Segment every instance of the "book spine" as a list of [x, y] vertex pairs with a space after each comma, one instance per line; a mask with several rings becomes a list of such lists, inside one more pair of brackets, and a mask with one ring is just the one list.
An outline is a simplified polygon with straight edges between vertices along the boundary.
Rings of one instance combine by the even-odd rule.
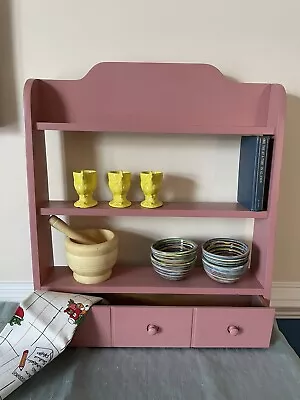
[[261, 140], [261, 148], [258, 163], [258, 171], [257, 175], [256, 192], [256, 197], [254, 207], [256, 212], [257, 211], [262, 211], [263, 209], [264, 192], [266, 175], [267, 158], [269, 139], [269, 137], [264, 136]]
[[275, 138], [271, 137], [269, 138], [267, 154], [266, 171], [265, 183], [264, 190], [263, 209], [263, 210], [267, 210], [268, 208], [268, 202], [270, 186], [271, 171], [272, 165], [273, 151], [274, 143], [274, 139]]
[[251, 211], [257, 211], [255, 207], [256, 203], [257, 191], [258, 184], [257, 186], [258, 180], [259, 166], [260, 154], [261, 152], [262, 138], [263, 137], [259, 136], [257, 137], [256, 146], [255, 157], [253, 171], [254, 176], [253, 179], [252, 193], [251, 198]]

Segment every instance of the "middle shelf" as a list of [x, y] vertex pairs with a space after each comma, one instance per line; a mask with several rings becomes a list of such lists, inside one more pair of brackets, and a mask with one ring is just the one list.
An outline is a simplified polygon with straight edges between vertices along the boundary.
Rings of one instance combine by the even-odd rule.
[[180, 281], [170, 281], [163, 279], [156, 274], [151, 266], [133, 267], [115, 265], [111, 278], [103, 283], [86, 285], [76, 282], [73, 278], [71, 270], [67, 267], [51, 267], [48, 277], [41, 285], [41, 289], [45, 290], [62, 291], [77, 293], [127, 293], [168, 294], [188, 294], [237, 295], [264, 295], [264, 289], [251, 270], [246, 273], [241, 280], [233, 284], [221, 284], [214, 281], [207, 276], [202, 268], [196, 266], [189, 277]]
[[141, 207], [139, 202], [133, 202], [131, 206], [127, 208], [113, 208], [109, 206], [108, 202], [99, 202], [97, 206], [91, 208], [83, 209], [74, 207], [73, 201], [48, 201], [39, 205], [37, 212], [41, 215], [55, 215], [78, 216], [137, 216], [146, 217], [150, 216], [159, 217], [199, 217], [222, 218], [249, 218], [262, 219], [267, 218], [269, 212], [265, 211], [256, 212], [249, 210], [238, 203], [234, 202], [165, 202], [162, 207], [154, 209], [149, 209]]

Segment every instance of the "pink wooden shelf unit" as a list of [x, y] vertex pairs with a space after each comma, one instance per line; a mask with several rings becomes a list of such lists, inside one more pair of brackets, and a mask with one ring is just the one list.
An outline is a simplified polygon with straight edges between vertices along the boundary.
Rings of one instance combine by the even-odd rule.
[[[79, 328], [72, 344], [76, 346], [117, 347], [130, 346], [153, 347], [269, 347], [275, 311], [269, 307], [274, 256], [276, 217], [283, 144], [286, 94], [282, 85], [269, 84], [237, 83], [223, 76], [218, 69], [210, 65], [200, 64], [118, 63], [100, 63], [92, 68], [86, 76], [79, 80], [49, 80], [31, 79], [26, 82], [24, 92], [27, 166], [33, 274], [35, 289], [89, 293], [96, 293], [113, 297], [110, 306], [94, 306], [84, 322]], [[274, 135], [274, 145], [268, 207], [268, 211], [258, 212], [249, 211], [237, 203], [170, 203], [161, 208], [153, 210], [142, 209], [137, 203], [126, 209], [114, 209], [103, 203], [86, 210], [74, 208], [70, 201], [54, 201], [49, 199], [45, 139], [45, 131], [64, 131], [135, 132], [141, 135], [152, 134], [189, 134], [222, 135], [226, 141], [226, 135]], [[128, 216], [183, 217], [254, 218], [252, 259], [249, 273], [238, 283], [230, 285], [217, 283], [208, 278], [201, 268], [195, 270], [188, 279], [174, 283], [164, 280], [155, 274], [149, 266], [116, 267], [111, 279], [99, 285], [81, 285], [74, 280], [68, 267], [54, 267], [51, 233], [47, 217], [52, 214], [75, 216]], [[144, 301], [138, 304], [131, 299], [138, 294], [144, 297]]]

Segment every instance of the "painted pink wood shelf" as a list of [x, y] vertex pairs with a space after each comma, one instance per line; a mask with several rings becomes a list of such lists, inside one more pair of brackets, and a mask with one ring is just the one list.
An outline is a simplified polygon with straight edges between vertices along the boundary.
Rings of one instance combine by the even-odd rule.
[[95, 285], [84, 285], [77, 282], [73, 279], [71, 271], [68, 267], [55, 267], [49, 268], [49, 275], [42, 285], [42, 290], [66, 291], [84, 293], [144, 293], [153, 294], [157, 293], [164, 294], [218, 294], [257, 295], [262, 295], [264, 290], [254, 274], [249, 271], [239, 282], [230, 285], [226, 284], [220, 284], [210, 279], [200, 267], [194, 269], [192, 274], [186, 279], [182, 281], [173, 282], [163, 279], [156, 274], [151, 266], [147, 267], [126, 267], [117, 265], [114, 268], [112, 277], [105, 282]]
[[37, 122], [35, 128], [40, 131], [49, 130], [80, 132], [121, 132], [144, 133], [154, 133], [158, 134], [162, 133], [167, 134], [188, 134], [219, 135], [256, 135], [265, 134], [274, 135], [275, 128], [271, 126], [213, 126], [209, 125], [205, 126], [199, 125], [182, 125], [179, 123], [175, 123], [171, 125], [164, 126], [163, 124], [157, 124], [156, 121], [149, 120], [145, 129], [145, 121], [143, 120], [139, 121], [135, 118], [128, 117], [125, 121], [118, 124], [112, 124], [109, 118], [106, 123], [104, 119], [98, 124], [92, 125], [94, 124], [87, 123], [83, 125], [75, 123], [59, 123]]
[[[223, 295], [233, 295], [236, 303], [246, 296], [261, 296], [258, 307], [250, 305], [242, 308], [235, 305], [223, 307], [220, 299], [220, 309], [200, 306], [193, 308], [136, 306], [124, 308], [119, 304], [103, 309], [98, 305], [80, 328], [79, 332], [73, 343], [77, 346], [160, 346], [229, 347], [269, 347], [275, 310], [269, 307], [271, 293], [274, 258], [277, 211], [284, 136], [286, 93], [282, 85], [265, 83], [240, 83], [226, 77], [215, 67], [206, 64], [109, 62], [95, 65], [82, 79], [74, 80], [28, 79], [24, 89], [24, 103], [28, 191], [33, 275], [35, 289], [91, 293], [180, 294], [219, 298]], [[112, 209], [105, 203], [100, 203], [97, 207], [85, 210], [75, 209], [69, 201], [52, 201], [49, 196], [45, 130], [94, 132], [117, 132], [143, 134], [194, 134], [223, 135], [225, 141], [228, 135], [274, 135], [274, 144], [267, 211], [257, 213], [247, 210], [235, 203], [166, 203], [163, 208], [152, 210], [141, 209], [137, 202], [132, 207], [120, 210]], [[124, 268], [117, 266], [111, 279], [100, 285], [81, 285], [73, 280], [70, 270], [65, 267], [54, 267], [52, 239], [48, 216], [53, 214], [75, 216], [122, 216], [253, 218], [254, 224], [251, 258], [251, 269], [244, 279], [233, 285], [224, 285], [211, 281], [199, 267], [186, 281], [176, 282], [166, 281], [156, 275], [151, 268]], [[182, 316], [186, 321], [177, 333], [174, 328]], [[256, 320], [260, 322], [259, 331], [255, 329]], [[126, 326], [129, 315], [131, 324]]]
[[257, 212], [250, 211], [238, 203], [231, 203], [221, 202], [217, 203], [203, 202], [177, 202], [169, 203], [165, 202], [163, 207], [155, 209], [148, 209], [141, 207], [139, 202], [134, 202], [129, 208], [118, 209], [110, 207], [107, 202], [100, 202], [96, 207], [85, 209], [75, 208], [72, 201], [48, 201], [40, 206], [40, 215], [50, 215], [87, 216], [127, 216], [171, 217], [203, 217], [226, 218], [267, 218], [267, 211]]

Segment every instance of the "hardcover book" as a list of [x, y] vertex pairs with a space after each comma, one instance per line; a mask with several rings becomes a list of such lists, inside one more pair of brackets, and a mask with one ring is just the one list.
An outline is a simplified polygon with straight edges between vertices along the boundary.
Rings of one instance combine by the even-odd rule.
[[252, 211], [261, 211], [265, 209], [266, 210], [269, 184], [270, 164], [272, 145], [273, 139], [269, 136], [243, 136], [241, 140], [239, 168], [237, 201], [242, 205]]

